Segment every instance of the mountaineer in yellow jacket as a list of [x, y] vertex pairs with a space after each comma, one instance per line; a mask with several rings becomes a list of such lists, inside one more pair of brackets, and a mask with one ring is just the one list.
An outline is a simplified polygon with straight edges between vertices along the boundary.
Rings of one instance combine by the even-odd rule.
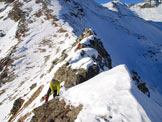
[[58, 80], [52, 79], [51, 83], [50, 81], [50, 86], [48, 90], [47, 94], [45, 98], [45, 102], [48, 102], [48, 99], [52, 91], [53, 97], [54, 98], [56, 97], [54, 96], [59, 96], [60, 88], [60, 82]]

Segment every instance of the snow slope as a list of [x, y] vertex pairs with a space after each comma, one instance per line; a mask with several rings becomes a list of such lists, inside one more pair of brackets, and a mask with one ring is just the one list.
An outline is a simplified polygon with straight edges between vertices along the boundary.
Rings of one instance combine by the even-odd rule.
[[62, 97], [66, 100], [68, 104], [72, 104], [73, 106], [77, 106], [81, 104], [83, 105], [83, 108], [79, 114], [77, 120], [76, 118], [75, 122], [104, 122], [108, 121], [113, 122], [123, 122], [121, 121], [128, 122], [161, 122], [162, 118], [161, 116], [162, 110], [162, 106], [159, 105], [140, 92], [139, 91], [134, 84], [131, 79], [131, 77], [125, 65], [120, 65], [116, 67], [109, 71], [102, 72], [102, 73], [87, 81], [72, 88], [71, 88], [64, 93]]
[[[107, 8], [97, 4], [91, 0], [50, 0], [45, 3], [37, 2], [34, 0], [18, 0], [24, 5], [20, 8], [27, 13], [25, 24], [28, 30], [25, 36], [20, 40], [15, 37], [15, 34], [21, 21], [15, 22], [8, 17], [7, 15], [12, 8], [14, 4], [8, 4], [0, 3], [0, 8], [4, 8], [4, 11], [0, 12], [0, 30], [4, 31], [6, 35], [0, 39], [0, 59], [4, 58], [12, 52], [11, 59], [13, 59], [13, 63], [9, 68], [9, 76], [14, 74], [12, 81], [4, 84], [0, 87], [0, 122], [6, 122], [11, 118], [10, 111], [15, 100], [20, 97], [24, 99], [24, 102], [21, 110], [13, 120], [15, 122], [28, 113], [30, 113], [30, 117], [25, 121], [29, 121], [32, 116], [32, 110], [43, 104], [40, 100], [46, 93], [49, 86], [49, 82], [53, 77], [55, 73], [61, 66], [67, 62], [67, 60], [65, 60], [52, 67], [54, 59], [61, 59], [62, 52], [67, 53], [74, 61], [77, 57], [77, 63], [72, 63], [70, 67], [77, 68], [81, 66], [86, 69], [92, 62], [84, 58], [80, 58], [79, 54], [69, 51], [79, 35], [82, 34], [86, 27], [90, 28], [95, 31], [97, 35], [101, 40], [105, 48], [112, 58], [113, 67], [114, 67], [124, 63], [132, 74], [132, 69], [138, 73], [142, 81], [145, 82], [151, 94], [149, 99], [134, 86], [135, 83], [131, 81], [125, 66], [121, 66], [110, 72], [104, 73], [110, 75], [110, 79], [118, 80], [122, 73], [126, 81], [121, 79], [122, 83], [127, 84], [124, 86], [116, 85], [117, 81], [107, 83], [109, 86], [104, 85], [105, 81], [102, 83], [104, 91], [100, 93], [96, 90], [99, 89], [97, 86], [94, 97], [102, 96], [99, 99], [104, 101], [104, 105], [100, 107], [99, 101], [95, 104], [98, 108], [99, 113], [94, 113], [90, 119], [98, 121], [93, 117], [97, 116], [100, 120], [103, 118], [98, 116], [104, 111], [110, 118], [119, 120], [123, 119], [130, 120], [160, 121], [160, 116], [156, 116], [154, 113], [158, 115], [161, 111], [162, 101], [161, 90], [162, 92], [162, 44], [161, 40], [162, 36], [162, 31], [151, 24], [140, 18], [135, 14], [123, 3], [115, 3], [115, 12]], [[26, 104], [39, 89], [41, 89], [38, 95], [30, 104]], [[88, 56], [97, 55], [96, 51], [89, 49], [84, 50], [88, 52]], [[134, 101], [130, 108], [124, 104], [125, 100], [124, 99]], [[77, 104], [81, 103], [87, 105], [86, 101], [83, 101], [81, 96], [76, 102]], [[120, 114], [116, 113], [121, 106], [121, 112], [129, 118], [124, 117], [122, 118]], [[97, 98], [93, 98], [93, 94], [89, 94], [86, 91], [88, 102], [90, 102], [88, 97], [92, 95], [90, 98], [96, 100]], [[56, 17], [56, 20], [50, 19], [50, 15], [45, 15], [49, 13]], [[78, 118], [88, 119], [83, 117], [84, 110]], [[132, 112], [138, 117], [136, 118], [129, 114]], [[97, 80], [99, 81], [103, 78], [97, 75]], [[116, 96], [108, 96], [112, 91]], [[31, 87], [34, 83], [36, 85], [32, 90]], [[70, 96], [70, 89], [66, 94]], [[123, 91], [126, 91], [126, 95], [123, 95]], [[114, 114], [119, 117], [113, 118]], [[39, 16], [39, 11], [41, 11], [41, 16]], [[108, 92], [106, 96], [102, 94]], [[121, 69], [121, 73], [117, 71]], [[145, 101], [141, 101], [143, 97]], [[120, 105], [120, 100], [121, 98], [122, 102]], [[131, 108], [135, 108], [134, 112]], [[122, 99], [119, 95], [123, 96]], [[108, 106], [112, 106], [109, 109]], [[108, 100], [111, 101], [109, 104]], [[112, 114], [110, 109], [112, 109]]]
[[162, 9], [162, 4], [158, 5], [160, 6], [149, 8], [141, 8], [137, 5], [139, 4], [132, 6], [130, 9], [135, 12], [136, 12], [137, 15], [140, 15], [138, 16], [146, 20], [151, 20], [157, 22], [162, 22], [162, 13], [161, 15]]

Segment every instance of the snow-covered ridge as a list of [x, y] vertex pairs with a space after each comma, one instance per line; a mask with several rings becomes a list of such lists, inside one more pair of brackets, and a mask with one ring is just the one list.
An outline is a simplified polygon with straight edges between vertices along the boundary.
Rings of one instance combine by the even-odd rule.
[[106, 121], [119, 122], [119, 121], [132, 122], [136, 121], [137, 122], [160, 122], [162, 119], [161, 115], [162, 111], [162, 106], [159, 105], [140, 92], [138, 90], [132, 81], [129, 73], [128, 70], [125, 65], [121, 65], [116, 67], [109, 71], [102, 72], [102, 73], [87, 81], [70, 89], [64, 93], [62, 97], [65, 99], [68, 104], [72, 104], [74, 106], [79, 106], [81, 103], [83, 106], [83, 108], [79, 114], [77, 119], [74, 121], [79, 122], [95, 122], [102, 121], [102, 122]]

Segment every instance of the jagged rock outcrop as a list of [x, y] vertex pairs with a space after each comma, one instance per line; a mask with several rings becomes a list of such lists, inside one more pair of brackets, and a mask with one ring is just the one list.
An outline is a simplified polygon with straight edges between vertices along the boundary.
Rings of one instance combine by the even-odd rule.
[[[96, 35], [96, 33], [92, 31], [93, 30], [86, 28], [88, 29], [85, 29], [84, 33], [80, 35], [76, 41], [72, 46], [73, 47], [70, 51], [75, 54], [79, 54], [74, 58], [67, 55], [71, 53], [66, 51], [68, 50], [64, 50], [60, 59], [56, 59], [53, 63], [53, 65], [57, 65], [56, 64], [65, 60], [68, 60], [68, 62], [60, 67], [55, 74], [54, 78], [59, 80], [60, 81], [65, 81], [65, 87], [69, 87], [68, 88], [83, 82], [97, 75], [100, 71], [104, 71], [106, 69], [104, 68], [111, 69], [112, 67], [111, 60], [110, 56], [104, 48], [104, 47], [101, 41]], [[79, 67], [81, 68], [72, 68], [73, 64], [74, 61], [76, 63], [85, 58], [87, 58], [92, 61], [89, 63], [87, 69], [82, 68], [82, 66]], [[82, 65], [87, 62], [82, 62], [84, 63], [80, 65]], [[80, 57], [78, 58], [76, 60], [76, 57]]]
[[74, 122], [74, 121], [77, 117], [77, 116], [82, 108], [82, 105], [81, 105], [77, 107], [76, 108], [65, 104], [65, 102], [63, 100], [59, 101], [60, 100], [56, 98], [52, 100], [33, 110], [34, 114], [33, 118], [32, 118], [31, 122]]
[[65, 81], [65, 87], [69, 88], [70, 87], [74, 86], [87, 80], [93, 77], [99, 73], [99, 67], [96, 65], [91, 66], [87, 69], [89, 70], [82, 69], [84, 68], [78, 69], [73, 69], [70, 67], [66, 66], [66, 64], [61, 67], [59, 69], [55, 74], [55, 79], [59, 79], [61, 81]]
[[[90, 29], [86, 28], [83, 34], [81, 34], [74, 45], [78, 44], [79, 42], [82, 46], [82, 48], [92, 48], [96, 50], [98, 52], [98, 56], [95, 58], [94, 56], [93, 58], [98, 64], [101, 69], [105, 68], [103, 67], [105, 66], [109, 68], [110, 69], [112, 68], [112, 64], [110, 63], [112, 63], [111, 58], [107, 51], [105, 49], [100, 39], [97, 37], [95, 32], [94, 32]], [[91, 37], [92, 35], [92, 38], [88, 39], [86, 40], [88, 41], [82, 42], [82, 40], [84, 40], [86, 38]]]
[[132, 78], [135, 82], [137, 86], [138, 89], [149, 97], [150, 97], [150, 92], [146, 85], [146, 83], [142, 81], [140, 77], [137, 72], [133, 70], [132, 73]]

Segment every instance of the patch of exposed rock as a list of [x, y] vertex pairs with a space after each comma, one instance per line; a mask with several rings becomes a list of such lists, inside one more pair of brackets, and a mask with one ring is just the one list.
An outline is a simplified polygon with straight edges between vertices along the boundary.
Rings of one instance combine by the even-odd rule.
[[11, 114], [14, 116], [16, 113], [21, 107], [24, 102], [24, 100], [20, 98], [16, 99], [11, 110]]
[[9, 66], [11, 66], [13, 62], [13, 60], [9, 57], [11, 56], [8, 56], [0, 60], [0, 87], [1, 85], [2, 84], [8, 82], [14, 79], [12, 79], [14, 74], [13, 72], [8, 72], [9, 68]]
[[27, 20], [24, 18], [19, 21], [18, 28], [16, 32], [16, 36], [15, 37], [19, 40], [21, 40], [21, 37], [25, 37], [26, 35], [27, 30], [28, 32], [28, 26], [27, 28], [28, 25]]
[[10, 19], [14, 20], [15, 22], [19, 21], [18, 28], [16, 32], [16, 33], [15, 37], [19, 40], [21, 40], [21, 37], [25, 37], [26, 35], [26, 31], [27, 33], [28, 29], [27, 27], [30, 20], [31, 19], [26, 20], [27, 15], [26, 12], [25, 12], [20, 8], [24, 5], [20, 2], [16, 1], [13, 3], [13, 7], [12, 9], [9, 13], [8, 15]]
[[19, 20], [25, 17], [25, 12], [23, 12], [20, 8], [22, 5], [22, 3], [16, 1], [16, 2], [13, 3], [13, 7], [11, 11], [10, 11], [8, 15], [10, 19], [11, 19], [17, 22]]
[[140, 77], [137, 72], [133, 70], [132, 73], [133, 74], [132, 78], [136, 83], [138, 89], [149, 97], [150, 97], [150, 92], [146, 85], [146, 83], [142, 81]]
[[58, 101], [60, 100], [56, 98], [54, 99], [53, 99], [47, 103], [46, 103], [39, 107], [33, 110], [34, 115], [31, 121], [32, 122], [74, 122], [74, 121], [77, 117], [77, 116], [82, 108], [82, 105], [81, 105], [77, 107], [76, 108], [68, 105], [66, 106], [65, 102], [62, 100], [63, 101]]
[[[15, 101], [13, 105], [13, 109], [12, 107], [11, 112], [12, 115], [9, 120], [9, 122], [13, 122], [20, 113], [26, 108], [38, 97], [42, 90], [44, 86], [42, 84], [33, 94], [25, 104], [24, 101], [24, 100], [20, 98], [19, 98], [16, 100]], [[29, 115], [31, 114], [29, 113], [25, 115], [21, 118], [20, 118], [18, 122], [22, 122], [20, 121], [22, 120], [28, 116]]]

